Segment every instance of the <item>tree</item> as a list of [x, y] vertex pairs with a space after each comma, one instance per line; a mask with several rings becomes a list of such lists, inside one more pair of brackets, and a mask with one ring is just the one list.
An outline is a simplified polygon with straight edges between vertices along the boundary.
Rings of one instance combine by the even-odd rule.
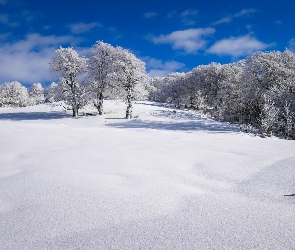
[[165, 78], [161, 77], [155, 77], [151, 79], [150, 86], [149, 96], [149, 100], [159, 102], [164, 102], [163, 99], [163, 79]]
[[225, 77], [221, 83], [220, 81], [220, 86], [217, 95], [217, 100], [219, 100], [219, 104], [217, 112], [215, 114], [216, 117], [220, 119], [225, 120], [231, 123], [236, 123], [240, 121], [241, 116], [243, 116], [243, 108], [241, 100], [243, 94], [243, 90], [241, 86], [241, 78], [243, 73], [244, 67], [244, 60], [234, 63], [223, 65], [222, 71]]
[[23, 86], [19, 83], [19, 82], [15, 81], [13, 82], [9, 82], [5, 83], [2, 85], [0, 85], [0, 106], [3, 107], [23, 107], [27, 106], [29, 102], [29, 98], [27, 88]]
[[44, 94], [44, 90], [41, 84], [42, 83], [34, 83], [29, 90], [29, 97], [31, 105], [34, 105], [44, 103], [45, 99]]
[[269, 98], [266, 94], [263, 95], [264, 101], [263, 106], [262, 106], [260, 115], [258, 119], [259, 123], [260, 127], [259, 125], [260, 132], [262, 137], [269, 136], [271, 135], [274, 130], [275, 132], [275, 123], [277, 123], [279, 110], [275, 105], [274, 101]]
[[51, 103], [55, 102], [64, 101], [64, 99], [62, 91], [63, 91], [62, 84], [58, 84], [54, 82], [52, 82], [45, 90], [45, 102], [49, 102]]
[[114, 64], [116, 49], [109, 44], [105, 43], [101, 41], [97, 41], [95, 45], [88, 51], [89, 54], [87, 62], [88, 77], [88, 81], [89, 81], [91, 85], [91, 89], [93, 89], [94, 97], [94, 106], [98, 109], [99, 115], [103, 115], [103, 101], [106, 89], [110, 87], [111, 81], [111, 77], [110, 77], [114, 70]]
[[73, 111], [73, 117], [78, 117], [78, 111], [82, 104], [79, 100], [79, 94], [81, 86], [79, 83], [79, 78], [85, 73], [86, 67], [86, 59], [80, 57], [76, 51], [72, 48], [64, 48], [60, 47], [55, 53], [50, 62], [50, 70], [54, 73], [58, 74], [63, 85], [65, 94], [67, 94], [69, 98], [67, 100], [71, 106]]
[[268, 52], [258, 52], [250, 56], [246, 59], [234, 63], [222, 65], [215, 63], [199, 66], [182, 76], [178, 73], [173, 73], [163, 78], [153, 79], [151, 96], [155, 101], [168, 102], [173, 103], [179, 107], [184, 105], [193, 109], [208, 111], [216, 118], [233, 123], [239, 123], [241, 129], [244, 127], [253, 131], [259, 131], [264, 136], [276, 135], [288, 139], [295, 139], [295, 54], [288, 49], [283, 52], [276, 51]]
[[294, 124], [294, 118], [292, 118], [295, 111], [294, 107], [295, 79], [295, 54], [288, 50], [283, 52], [275, 51], [266, 53], [264, 52], [258, 52], [247, 58], [242, 79], [244, 95], [242, 101], [243, 106], [245, 109], [244, 111], [245, 121], [258, 128], [262, 131], [265, 131], [265, 120], [272, 121], [271, 127], [267, 127], [268, 129], [265, 133], [269, 134], [282, 135], [288, 138], [290, 133], [286, 136], [286, 129], [291, 132], [292, 124]]
[[135, 57], [135, 55], [124, 49], [120, 47], [116, 47], [116, 57], [114, 65], [115, 69], [111, 75], [113, 81], [117, 82], [118, 84], [113, 94], [114, 97], [118, 99], [124, 99], [127, 103], [126, 118], [131, 120], [132, 116], [132, 111], [133, 107], [132, 104], [132, 100], [134, 100], [136, 96], [145, 95], [147, 96], [148, 94], [142, 87], [141, 90], [142, 92], [135, 90], [140, 89], [138, 85], [148, 82], [149, 78], [146, 72], [145, 63], [139, 59]]

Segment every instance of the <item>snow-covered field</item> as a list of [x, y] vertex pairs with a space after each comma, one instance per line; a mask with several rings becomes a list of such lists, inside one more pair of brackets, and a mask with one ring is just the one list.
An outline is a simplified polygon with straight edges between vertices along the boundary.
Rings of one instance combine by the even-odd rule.
[[184, 110], [175, 112], [170, 108], [147, 102], [139, 102], [134, 105], [134, 120], [123, 119], [125, 104], [106, 101], [105, 108], [106, 114], [101, 117], [83, 115], [78, 118], [72, 118], [70, 113], [65, 113], [60, 106], [42, 105], [18, 109], [0, 109], [0, 249], [154, 249], [269, 249], [290, 250], [295, 248], [295, 142], [273, 138], [264, 139], [240, 133], [236, 126], [218, 122]]

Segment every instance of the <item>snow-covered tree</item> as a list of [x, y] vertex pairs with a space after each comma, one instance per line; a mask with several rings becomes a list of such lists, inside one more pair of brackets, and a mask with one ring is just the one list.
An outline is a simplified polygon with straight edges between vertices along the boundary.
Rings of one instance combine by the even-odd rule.
[[[245, 121], [256, 127], [261, 128], [263, 127], [261, 116], [265, 118], [266, 107], [269, 106], [268, 103], [272, 103], [273, 108], [279, 112], [274, 118], [273, 125], [271, 129], [271, 132], [277, 135], [281, 134], [284, 135], [286, 126], [290, 127], [285, 121], [285, 102], [289, 103], [288, 113], [292, 116], [295, 111], [294, 105], [295, 81], [295, 54], [287, 50], [283, 52], [275, 51], [266, 53], [264, 52], [258, 52], [247, 58], [242, 79], [242, 86], [244, 93], [242, 101], [244, 112]], [[292, 124], [295, 122], [293, 118]], [[290, 118], [288, 123], [290, 125]]]
[[82, 102], [80, 98], [81, 92], [81, 83], [79, 83], [79, 78], [85, 73], [86, 67], [86, 59], [80, 57], [78, 53], [72, 48], [64, 48], [60, 47], [55, 53], [50, 62], [50, 70], [54, 73], [59, 74], [61, 82], [64, 88], [64, 92], [67, 96], [67, 102], [71, 105], [73, 112], [73, 117], [78, 116], [78, 112], [79, 108], [83, 105], [83, 100]]
[[[283, 108], [282, 109], [282, 116], [283, 118], [281, 119], [282, 133], [285, 139], [295, 139], [295, 112], [293, 111], [292, 110], [291, 103], [287, 101], [285, 101], [285, 104]], [[293, 109], [294, 111], [294, 106]]]
[[174, 104], [174, 100], [172, 98], [172, 88], [171, 86], [173, 81], [172, 79], [176, 80], [170, 75], [169, 75], [165, 77], [155, 77], [151, 79], [151, 90], [150, 95], [149, 95], [151, 100], [159, 102], [165, 102], [169, 103], [173, 102]]
[[241, 87], [241, 78], [243, 73], [244, 67], [244, 60], [238, 62], [229, 64], [223, 65], [222, 69], [224, 78], [220, 83], [219, 89], [217, 93], [218, 107], [214, 115], [218, 118], [232, 123], [236, 123], [240, 121], [240, 118], [243, 112], [241, 104], [241, 99], [243, 95], [243, 90]]
[[223, 67], [221, 64], [217, 63], [211, 63], [208, 65], [203, 65], [198, 67], [197, 70], [199, 70], [199, 82], [201, 91], [205, 99], [205, 102], [207, 106], [207, 108], [212, 108], [214, 112], [216, 111], [219, 105], [220, 100], [217, 97], [221, 86], [221, 82], [225, 80], [225, 76], [223, 73]]
[[269, 52], [258, 52], [244, 60], [229, 64], [223, 65], [216, 63], [198, 66], [191, 71], [182, 75], [178, 73], [173, 73], [163, 78], [156, 78], [152, 80], [152, 89], [151, 96], [153, 100], [157, 101], [174, 103], [178, 108], [183, 106], [198, 110], [202, 110], [208, 112], [216, 118], [224, 120], [233, 123], [239, 123], [241, 128], [245, 127], [253, 131], [260, 131], [263, 136], [275, 135], [289, 139], [295, 139], [295, 54], [288, 50], [282, 52], [277, 51]]
[[49, 102], [51, 103], [55, 102], [64, 101], [63, 93], [63, 87], [61, 83], [60, 84], [53, 82], [45, 89], [45, 102]]
[[263, 106], [262, 106], [260, 115], [258, 119], [260, 125], [259, 127], [262, 137], [266, 136], [270, 136], [274, 130], [276, 123], [278, 120], [278, 116], [279, 110], [275, 105], [274, 101], [269, 98], [265, 93], [263, 97], [264, 99], [264, 101]]
[[174, 103], [177, 108], [180, 108], [186, 106], [188, 102], [187, 101], [188, 95], [187, 97], [186, 84], [186, 74], [184, 73], [171, 73], [163, 79], [165, 88], [163, 89], [166, 93], [166, 102], [169, 102]]
[[19, 82], [15, 81], [13, 82], [7, 82], [2, 85], [0, 85], [0, 106], [3, 107], [24, 107], [28, 105], [29, 101], [29, 97], [28, 92], [26, 87], [22, 86]]
[[101, 41], [97, 41], [95, 45], [88, 51], [89, 54], [87, 62], [87, 66], [88, 80], [90, 84], [91, 91], [94, 96], [94, 104], [98, 111], [101, 116], [103, 113], [103, 101], [105, 94], [106, 90], [111, 87], [111, 79], [110, 75], [115, 71], [114, 64], [114, 60], [116, 60], [116, 49], [109, 44], [105, 43]]
[[151, 78], [150, 84], [149, 99], [149, 100], [159, 102], [163, 102], [162, 98], [163, 86], [163, 77], [153, 77], [155, 78]]
[[126, 118], [128, 119], [132, 118], [132, 101], [135, 97], [140, 98], [147, 98], [148, 94], [144, 88], [140, 88], [139, 84], [144, 84], [148, 82], [149, 78], [146, 72], [145, 63], [139, 59], [133, 54], [127, 50], [117, 46], [116, 50], [115, 69], [111, 75], [113, 81], [117, 82], [117, 86], [111, 94], [114, 97], [118, 99], [124, 99], [127, 103]]
[[42, 83], [34, 83], [29, 90], [29, 97], [31, 105], [34, 105], [44, 103], [45, 99], [44, 94], [44, 90], [41, 84]]

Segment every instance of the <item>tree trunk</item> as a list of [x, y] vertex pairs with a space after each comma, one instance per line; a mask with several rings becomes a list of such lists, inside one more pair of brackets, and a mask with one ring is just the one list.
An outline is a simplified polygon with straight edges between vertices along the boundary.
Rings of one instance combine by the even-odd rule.
[[97, 107], [99, 114], [99, 115], [103, 115], [103, 99], [104, 97], [102, 91], [100, 91], [98, 97]]
[[73, 107], [73, 117], [77, 117], [78, 115], [78, 109]]
[[132, 117], [132, 108], [133, 108], [131, 100], [132, 100], [131, 90], [128, 90], [127, 99], [127, 104], [128, 104], [126, 112], [126, 119], [131, 119]]
[[76, 87], [74, 83], [73, 83], [71, 87], [72, 93], [72, 103], [73, 117], [77, 117], [78, 115], [78, 106], [76, 94]]

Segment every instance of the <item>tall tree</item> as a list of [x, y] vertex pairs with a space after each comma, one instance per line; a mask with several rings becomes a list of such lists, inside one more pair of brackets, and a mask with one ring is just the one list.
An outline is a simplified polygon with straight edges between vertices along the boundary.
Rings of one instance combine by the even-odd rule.
[[124, 95], [124, 98], [127, 103], [126, 116], [127, 120], [132, 118], [132, 109], [133, 111], [132, 101], [136, 96], [140, 96], [140, 92], [135, 93], [137, 89], [141, 89], [141, 94], [146, 95], [144, 88], [139, 88], [140, 84], [143, 84], [149, 80], [149, 78], [146, 72], [145, 63], [139, 59], [133, 54], [127, 50], [117, 46], [116, 51], [117, 49], [115, 64], [115, 69], [112, 74], [113, 80], [118, 82], [118, 86], [117, 89], [118, 93], [117, 97]]
[[72, 48], [64, 48], [60, 47], [59, 49], [55, 51], [55, 55], [52, 58], [50, 62], [50, 69], [53, 73], [57, 73], [60, 77], [60, 79], [65, 88], [66, 93], [68, 91], [70, 99], [68, 100], [72, 107], [73, 113], [73, 117], [78, 117], [78, 110], [81, 106], [81, 103], [79, 101], [79, 89], [80, 85], [78, 79], [85, 73], [86, 69], [86, 59], [80, 57], [78, 53]]
[[114, 72], [114, 64], [116, 49], [109, 44], [105, 43], [101, 41], [97, 41], [95, 45], [88, 51], [89, 54], [87, 63], [88, 75], [88, 80], [91, 85], [91, 89], [93, 89], [94, 97], [94, 104], [98, 111], [101, 116], [103, 113], [103, 102], [105, 91], [109, 88], [111, 83], [111, 79], [110, 75]]

